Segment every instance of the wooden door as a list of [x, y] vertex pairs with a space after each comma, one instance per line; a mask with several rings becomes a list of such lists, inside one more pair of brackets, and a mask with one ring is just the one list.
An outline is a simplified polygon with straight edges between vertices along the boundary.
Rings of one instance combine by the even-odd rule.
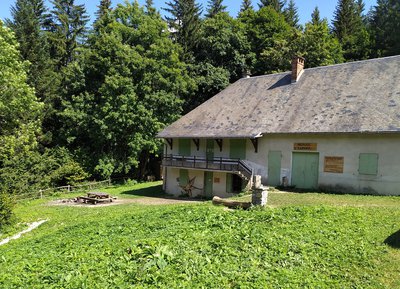
[[242, 160], [246, 159], [246, 139], [230, 139], [230, 158], [236, 159], [240, 159]]
[[317, 189], [318, 185], [319, 163], [319, 153], [293, 153], [292, 164], [292, 180], [291, 184], [297, 188], [304, 189]]
[[282, 156], [281, 151], [269, 151], [268, 156], [268, 185], [272, 186], [276, 186], [280, 185], [281, 181], [280, 179], [281, 165], [281, 158]]
[[208, 139], [206, 143], [206, 159], [209, 160], [213, 160], [214, 158], [214, 140], [212, 139]]
[[189, 139], [179, 139], [179, 146], [178, 151], [179, 149], [179, 155], [182, 156], [190, 156], [191, 154], [191, 140]]
[[209, 197], [213, 196], [213, 172], [209, 171], [205, 171], [204, 174], [204, 192], [205, 196]]

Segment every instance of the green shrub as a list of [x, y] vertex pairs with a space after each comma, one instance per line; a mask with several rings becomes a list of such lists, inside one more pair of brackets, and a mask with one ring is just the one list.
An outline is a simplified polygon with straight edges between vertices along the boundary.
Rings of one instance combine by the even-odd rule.
[[9, 194], [2, 192], [0, 192], [0, 232], [2, 231], [4, 227], [12, 224], [14, 218], [13, 213], [13, 209], [14, 203], [12, 199]]
[[73, 185], [88, 178], [89, 175], [64, 147], [46, 150], [44, 153], [32, 152], [17, 155], [13, 158], [4, 163], [0, 169], [1, 189], [6, 192], [14, 194], [27, 194], [36, 192], [41, 189], [67, 185]]

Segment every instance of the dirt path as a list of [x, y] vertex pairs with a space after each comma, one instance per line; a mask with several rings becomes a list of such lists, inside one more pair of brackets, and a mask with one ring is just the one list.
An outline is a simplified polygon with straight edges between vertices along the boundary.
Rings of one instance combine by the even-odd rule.
[[154, 205], [163, 205], [184, 204], [188, 204], [199, 203], [203, 202], [198, 200], [182, 199], [176, 198], [154, 197], [141, 197], [139, 198], [119, 198], [111, 202], [99, 203], [95, 205], [93, 204], [86, 204], [79, 202], [75, 202], [70, 199], [57, 200], [49, 202], [48, 205], [57, 206], [67, 206], [88, 207], [100, 207], [117, 205], [128, 204]]
[[48, 221], [47, 218], [46, 220], [42, 220], [35, 222], [32, 223], [28, 225], [28, 228], [12, 236], [7, 238], [0, 241], [0, 246], [6, 244], [12, 240], [15, 240], [19, 238], [24, 234], [29, 232], [40, 226], [42, 224]]

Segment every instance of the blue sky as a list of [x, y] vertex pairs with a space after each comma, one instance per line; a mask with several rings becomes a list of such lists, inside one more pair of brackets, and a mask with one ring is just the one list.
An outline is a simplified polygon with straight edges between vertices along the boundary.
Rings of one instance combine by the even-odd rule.
[[[318, 6], [322, 17], [327, 17], [330, 23], [333, 16], [333, 13], [337, 4], [337, 1], [329, 0], [295, 0], [297, 6], [299, 11], [300, 23], [303, 24], [310, 20], [311, 13], [315, 6]], [[0, 0], [0, 18], [2, 19], [10, 17], [10, 7], [15, 4], [15, 0]], [[93, 15], [100, 0], [76, 0], [76, 4], [85, 4], [88, 12], [93, 20], [94, 16]], [[232, 16], [236, 16], [240, 8], [242, 0], [225, 0], [224, 5], [228, 6], [228, 10]], [[369, 11], [370, 7], [376, 5], [376, 0], [364, 0], [366, 8], [365, 12]], [[166, 7], [165, 0], [154, 0], [155, 5], [157, 8]], [[202, 4], [204, 8], [207, 6], [207, 0], [197, 0], [198, 3]], [[112, 0], [113, 4], [122, 3], [125, 1], [123, 0]], [[253, 0], [253, 4], [256, 8], [259, 1]], [[145, 0], [139, 0], [139, 4], [144, 4]], [[51, 7], [48, 0], [47, 2], [48, 7]]]

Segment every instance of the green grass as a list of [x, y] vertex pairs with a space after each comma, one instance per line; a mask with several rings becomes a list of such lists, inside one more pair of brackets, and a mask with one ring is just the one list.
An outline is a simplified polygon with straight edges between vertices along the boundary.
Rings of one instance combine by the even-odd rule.
[[[398, 198], [329, 195], [323, 194], [292, 194], [270, 193], [269, 200], [272, 207], [247, 211], [238, 210], [232, 211], [213, 206], [208, 202], [186, 205], [144, 206], [133, 204], [90, 208], [80, 207], [46, 206], [47, 200], [38, 200], [19, 204], [16, 212], [21, 221], [33, 221], [43, 217], [50, 220], [34, 231], [0, 248], [0, 288], [400, 288], [400, 255], [399, 250], [400, 209]], [[106, 191], [121, 197], [157, 196], [161, 193], [159, 183], [110, 188]]]

